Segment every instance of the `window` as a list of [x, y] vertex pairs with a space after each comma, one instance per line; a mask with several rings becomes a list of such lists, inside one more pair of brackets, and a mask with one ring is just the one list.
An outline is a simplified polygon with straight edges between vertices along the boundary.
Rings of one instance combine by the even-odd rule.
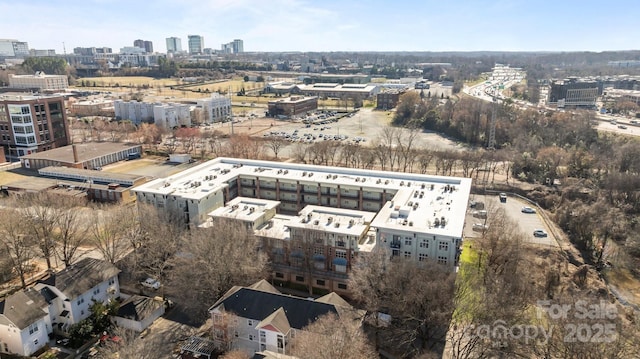
[[265, 343], [266, 341], [266, 332], [264, 330], [260, 330], [259, 334], [260, 336], [260, 341], [261, 343]]
[[447, 257], [439, 256], [438, 255], [437, 263], [440, 264], [446, 265], [447, 263]]
[[439, 250], [442, 251], [448, 251], [448, 242], [441, 242], [443, 241], [439, 242]]
[[325, 284], [325, 280], [318, 279], [317, 281], [316, 279], [316, 284], [320, 286], [324, 286]]
[[302, 276], [296, 276], [296, 281], [300, 282], [304, 282], [304, 277]]
[[214, 332], [216, 339], [223, 339], [224, 337], [224, 333], [222, 329], [220, 329], [216, 328], [215, 330], [214, 328]]
[[398, 256], [400, 255], [400, 251], [396, 249], [393, 249], [392, 252], [392, 256]]
[[37, 332], [38, 332], [38, 328], [37, 324], [31, 324], [29, 327], [29, 334], [31, 335]]
[[338, 283], [338, 288], [341, 289], [345, 290], [347, 289], [347, 285], [343, 283]]
[[419, 242], [419, 247], [422, 248], [429, 248], [429, 243], [427, 239], [422, 239], [420, 243]]
[[39, 343], [38, 339], [34, 339], [34, 345], [38, 345]]
[[412, 240], [409, 238], [405, 238], [405, 240], [404, 244], [408, 246], [411, 246], [412, 244]]
[[254, 336], [251, 334], [249, 334], [248, 337], [249, 340], [252, 341], [254, 340]]
[[279, 272], [276, 272], [275, 275], [276, 278], [284, 278], [284, 274]]
[[347, 258], [346, 251], [344, 250], [336, 250], [335, 257], [338, 258]]
[[239, 337], [239, 334], [237, 330], [234, 330], [234, 335], [236, 338]]
[[418, 258], [419, 261], [422, 262], [427, 261], [428, 259], [428, 255], [425, 253], [419, 253]]
[[253, 320], [249, 320], [251, 319], [247, 320], [247, 324], [249, 327], [253, 327], [254, 323]]
[[407, 258], [411, 258], [412, 254], [411, 252], [407, 251], [404, 252], [404, 257]]
[[81, 310], [81, 315], [84, 315], [84, 310]]
[[221, 323], [222, 321], [223, 316], [221, 314], [217, 313], [216, 312], [213, 316], [214, 323]]

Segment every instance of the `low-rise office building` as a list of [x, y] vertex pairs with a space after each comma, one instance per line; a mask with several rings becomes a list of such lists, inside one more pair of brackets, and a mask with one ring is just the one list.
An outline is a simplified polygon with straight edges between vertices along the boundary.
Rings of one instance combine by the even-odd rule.
[[103, 166], [123, 160], [131, 159], [132, 157], [139, 158], [142, 153], [142, 145], [131, 145], [119, 143], [107, 142], [94, 142], [90, 143], [83, 143], [57, 148], [49, 151], [33, 153], [19, 158], [23, 168], [35, 170], [51, 166], [61, 166], [81, 169], [98, 170]]
[[376, 99], [377, 99], [376, 104], [376, 108], [382, 110], [386, 110], [395, 108], [398, 104], [400, 100], [400, 96], [406, 91], [404, 90], [387, 90], [377, 94]]
[[19, 89], [37, 89], [38, 91], [49, 90], [65, 90], [69, 87], [67, 75], [48, 75], [41, 71], [37, 71], [34, 75], [17, 75], [9, 74], [9, 87]]
[[602, 82], [587, 80], [582, 80], [574, 78], [558, 81], [553, 81], [550, 86], [548, 98], [548, 103], [556, 106], [560, 108], [569, 107], [586, 107], [590, 108], [596, 106], [596, 100], [598, 96], [602, 94]]
[[318, 97], [312, 97], [292, 96], [290, 97], [276, 100], [268, 102], [268, 114], [273, 117], [282, 116], [291, 117], [305, 114], [310, 111], [315, 111], [318, 107]]
[[320, 98], [340, 98], [363, 99], [370, 98], [378, 93], [378, 88], [376, 85], [366, 84], [350, 84], [328, 83], [313, 83], [315, 84], [303, 85], [297, 85], [295, 89], [292, 90], [292, 93], [298, 93], [307, 96], [316, 96]]

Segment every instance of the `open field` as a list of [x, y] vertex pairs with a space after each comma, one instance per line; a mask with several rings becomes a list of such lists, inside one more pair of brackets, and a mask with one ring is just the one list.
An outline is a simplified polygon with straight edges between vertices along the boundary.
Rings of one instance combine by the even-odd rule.
[[17, 181], [24, 180], [28, 178], [28, 176], [24, 175], [11, 171], [0, 171], [0, 185], [5, 185], [12, 182]]
[[179, 80], [173, 79], [156, 79], [151, 77], [139, 76], [122, 76], [118, 77], [93, 77], [79, 78], [76, 82], [86, 81], [84, 82], [92, 84], [95, 82], [98, 87], [112, 87], [117, 84], [121, 86], [140, 86], [147, 85], [151, 88], [154, 88], [158, 86], [171, 86], [179, 84]]

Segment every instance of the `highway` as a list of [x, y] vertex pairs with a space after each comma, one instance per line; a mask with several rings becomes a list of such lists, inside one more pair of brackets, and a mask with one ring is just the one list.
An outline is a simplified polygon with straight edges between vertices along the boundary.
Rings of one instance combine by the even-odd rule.
[[[499, 87], [507, 88], [521, 82], [524, 78], [524, 74], [519, 72], [513, 71], [510, 77], [506, 78], [490, 79], [472, 86], [465, 86], [462, 91], [469, 95], [487, 102], [494, 102], [494, 100], [499, 103], [506, 98]], [[599, 131], [631, 136], [640, 136], [640, 119], [635, 119], [598, 113], [595, 118], [599, 121], [595, 128]], [[538, 110], [542, 109], [539, 105], [535, 105], [529, 102], [516, 99], [512, 99], [514, 104], [523, 110], [528, 108]], [[557, 111], [558, 109], [553, 107], [543, 106], [544, 110], [551, 111]]]

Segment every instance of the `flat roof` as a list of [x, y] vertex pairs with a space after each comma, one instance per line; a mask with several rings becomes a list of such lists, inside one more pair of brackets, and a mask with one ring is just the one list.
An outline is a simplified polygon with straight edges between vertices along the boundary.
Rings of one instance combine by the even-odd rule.
[[42, 99], [53, 99], [62, 98], [65, 96], [56, 94], [54, 95], [48, 95], [34, 94], [19, 92], [8, 92], [0, 94], [0, 101], [28, 101]]
[[81, 169], [59, 166], [50, 166], [39, 169], [38, 172], [40, 175], [60, 178], [66, 178], [84, 181], [91, 180], [95, 182], [112, 183], [116, 183], [124, 185], [134, 185], [136, 181], [143, 180], [146, 176], [139, 175], [101, 171]]
[[211, 217], [230, 218], [248, 222], [254, 222], [262, 216], [266, 210], [275, 210], [280, 203], [279, 201], [268, 200], [264, 199], [257, 199], [246, 197], [236, 197], [230, 201], [223, 207], [218, 208], [208, 214]]
[[269, 101], [268, 104], [289, 103], [299, 103], [307, 101], [318, 98], [314, 96], [292, 96], [290, 97], [284, 98], [272, 101]]
[[[130, 145], [112, 142], [90, 142], [86, 143], [74, 144], [77, 148], [79, 163], [84, 162], [113, 153], [140, 147], [142, 145]], [[67, 163], [76, 163], [74, 160], [72, 145], [61, 147], [41, 152], [33, 153], [29, 155], [22, 156], [21, 159], [47, 160], [56, 161]]]
[[357, 236], [363, 235], [376, 214], [371, 212], [311, 205], [307, 205], [300, 213], [296, 220], [291, 221], [288, 226], [292, 228], [306, 228], [324, 232]]
[[[395, 193], [391, 206], [387, 204], [379, 212], [373, 221], [372, 226], [413, 231], [426, 231], [457, 236], [461, 236], [472, 179], [466, 178], [383, 171], [365, 170], [340, 167], [319, 166], [290, 163], [237, 159], [220, 157], [190, 168], [165, 178], [156, 179], [133, 189], [134, 192], [176, 196], [181, 198], [199, 200], [227, 187], [229, 182], [238, 178], [260, 178], [265, 181], [277, 181], [288, 183], [298, 183], [302, 185], [335, 187], [339, 185], [343, 190], [360, 190], [364, 192]], [[435, 226], [435, 217], [439, 221], [445, 216], [445, 226]], [[408, 219], [405, 225], [404, 216]], [[321, 207], [325, 212], [327, 207]]]

